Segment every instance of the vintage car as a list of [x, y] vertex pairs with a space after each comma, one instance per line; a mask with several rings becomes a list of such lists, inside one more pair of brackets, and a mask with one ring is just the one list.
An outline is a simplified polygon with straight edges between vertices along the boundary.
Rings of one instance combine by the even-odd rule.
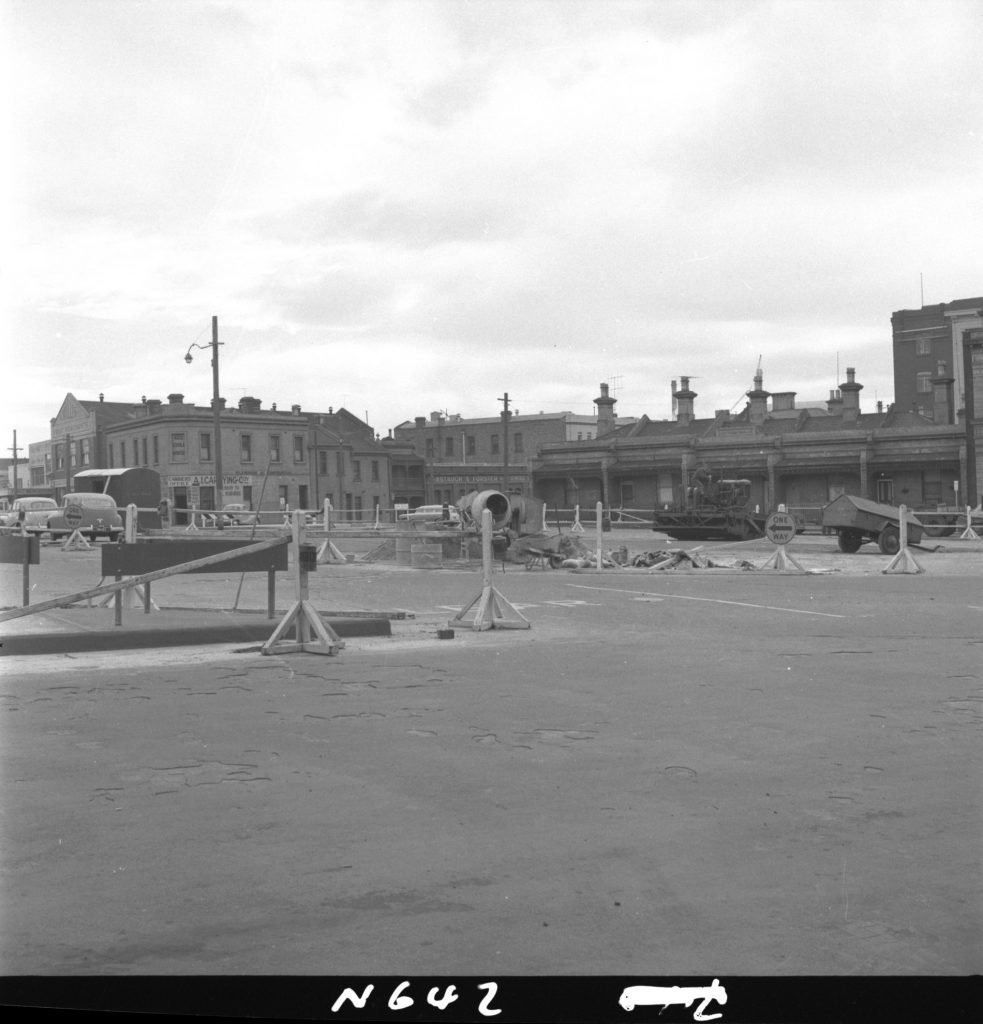
[[222, 513], [223, 520], [226, 525], [251, 525], [259, 522], [259, 518], [258, 514], [250, 509], [248, 504], [242, 503], [228, 503], [223, 506]]
[[[100, 536], [104, 536], [111, 540], [116, 540], [123, 532], [123, 521], [117, 509], [115, 499], [106, 494], [91, 492], [80, 492], [65, 495], [60, 509], [48, 517], [45, 529], [53, 537], [65, 536], [78, 529], [83, 536], [93, 540]], [[77, 527], [70, 524], [66, 516], [70, 508], [78, 507], [81, 511], [81, 520]]]
[[436, 505], [420, 506], [400, 515], [399, 520], [420, 523], [428, 523], [439, 527], [444, 526], [458, 526], [461, 522], [460, 510], [454, 505]]
[[14, 500], [10, 509], [0, 516], [0, 531], [7, 533], [20, 531], [22, 524], [25, 531], [29, 533], [41, 533], [46, 527], [47, 519], [50, 514], [58, 510], [58, 505], [52, 498], [42, 497], [21, 497]]

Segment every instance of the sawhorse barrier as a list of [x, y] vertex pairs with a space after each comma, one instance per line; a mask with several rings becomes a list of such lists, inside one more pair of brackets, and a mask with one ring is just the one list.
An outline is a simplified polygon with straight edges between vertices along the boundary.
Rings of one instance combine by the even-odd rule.
[[[101, 548], [103, 577], [114, 577], [118, 583], [125, 577], [143, 577], [159, 570], [185, 566], [184, 573], [266, 572], [268, 577], [268, 619], [275, 616], [275, 574], [288, 569], [287, 546], [290, 538], [278, 537], [274, 546], [244, 554], [245, 548], [257, 548], [248, 541], [219, 539], [210, 537], [206, 539], [152, 540], [120, 545], [106, 545]], [[134, 580], [132, 589], [142, 593], [145, 613], [149, 613], [152, 605], [150, 580], [141, 585]], [[122, 603], [120, 591], [115, 591], [117, 624], [121, 624]], [[215, 555], [230, 555], [219, 561], [211, 560]], [[186, 568], [197, 563], [198, 568]]]
[[[280, 554], [275, 564], [287, 569], [287, 545], [292, 547], [296, 600], [261, 650], [263, 654], [303, 651], [329, 655], [344, 647], [344, 643], [330, 626], [324, 623], [309, 601], [308, 572], [316, 569], [315, 548], [304, 543], [303, 520], [295, 513], [291, 536], [280, 536], [253, 543], [234, 541], [188, 542], [201, 551], [200, 545], [223, 544], [224, 550], [177, 564], [173, 564], [108, 584], [22, 608], [0, 613], [0, 622], [72, 605], [92, 598], [110, 594], [116, 594], [116, 625], [122, 625], [122, 591], [142, 585], [145, 589], [145, 612], [149, 612], [149, 583], [175, 575], [207, 571], [256, 571], [249, 560], [253, 556], [279, 549]], [[153, 545], [109, 545], [102, 550], [119, 550], [155, 547], [159, 551], [153, 556], [168, 561], [166, 546], [177, 542], [161, 542]], [[125, 562], [121, 560], [110, 565], [114, 575], [136, 566], [140, 556], [133, 556], [135, 562]], [[261, 569], [270, 572], [270, 556], [260, 559]], [[292, 630], [296, 636], [292, 642], [288, 638]]]

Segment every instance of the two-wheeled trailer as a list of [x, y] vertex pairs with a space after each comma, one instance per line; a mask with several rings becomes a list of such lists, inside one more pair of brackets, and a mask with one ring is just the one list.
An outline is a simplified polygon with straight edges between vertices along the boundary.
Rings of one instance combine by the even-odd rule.
[[[853, 495], [843, 494], [824, 507], [821, 514], [821, 522], [824, 530], [833, 530], [837, 533], [840, 550], [846, 553], [855, 553], [867, 540], [876, 542], [881, 552], [887, 555], [897, 554], [900, 548], [900, 514], [898, 508], [878, 503]], [[912, 512], [906, 510], [905, 517], [907, 538], [910, 543], [920, 543], [925, 527]]]

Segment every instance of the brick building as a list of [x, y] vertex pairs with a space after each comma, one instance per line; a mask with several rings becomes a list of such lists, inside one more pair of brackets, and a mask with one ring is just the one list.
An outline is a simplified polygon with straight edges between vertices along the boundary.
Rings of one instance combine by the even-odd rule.
[[[781, 503], [813, 511], [845, 492], [892, 504], [904, 503], [912, 507], [958, 506], [965, 493], [970, 464], [965, 426], [954, 423], [944, 410], [952, 408], [952, 380], [936, 380], [932, 411], [939, 419], [895, 407], [864, 413], [859, 398], [863, 387], [850, 367], [845, 380], [821, 406], [796, 407], [794, 391], [771, 393], [764, 389], [762, 373], [755, 377], [746, 408], [734, 416], [725, 410], [703, 418], [697, 415], [695, 394], [684, 376], [673, 396], [678, 411], [674, 420], [651, 420], [646, 417], [585, 444], [556, 443], [544, 445], [532, 463], [533, 495], [555, 508], [591, 508], [598, 500], [613, 508], [646, 510], [674, 503], [693, 472], [703, 465], [718, 475], [751, 480], [752, 501], [768, 511]], [[983, 369], [983, 341], [979, 363]]]
[[69, 394], [53, 424], [52, 442], [58, 498], [66, 489], [63, 459], [71, 452], [71, 474], [86, 468], [150, 468], [160, 473], [162, 493], [175, 511], [186, 508], [214, 509], [217, 503], [243, 501], [256, 510], [271, 511], [286, 507], [318, 510], [327, 498], [335, 508], [354, 520], [374, 518], [375, 506], [391, 507], [389, 451], [375, 439], [372, 427], [347, 410], [305, 413], [298, 404], [283, 412], [274, 405], [265, 410], [259, 398], [243, 397], [234, 408], [221, 407], [221, 431], [223, 484], [220, 502], [216, 497], [214, 419], [212, 409], [186, 403], [182, 394], [171, 394], [166, 402], [146, 398], [137, 403], [83, 402]]
[[601, 396], [596, 400], [598, 415], [583, 415], [565, 411], [553, 413], [522, 414], [518, 411], [483, 418], [465, 418], [458, 414], [446, 415], [437, 411], [403, 423], [393, 429], [393, 440], [406, 446], [423, 466], [422, 488], [416, 492], [421, 499], [410, 504], [452, 503], [473, 490], [494, 489], [517, 495], [532, 495], [531, 463], [542, 446], [557, 442], [577, 444], [593, 440], [597, 435], [617, 426], [613, 413], [614, 399], [608, 395], [608, 386], [603, 383]]
[[963, 342], [964, 331], [983, 327], [983, 296], [893, 312], [891, 316], [895, 406], [901, 409], [917, 411], [930, 418], [935, 414], [933, 395], [935, 377], [950, 375], [953, 379], [954, 405], [952, 422], [956, 421], [965, 403], [965, 356]]

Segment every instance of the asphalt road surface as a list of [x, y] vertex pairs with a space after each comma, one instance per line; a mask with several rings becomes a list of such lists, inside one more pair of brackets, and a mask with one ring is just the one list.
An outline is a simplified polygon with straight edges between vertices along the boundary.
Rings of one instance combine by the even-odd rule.
[[[2, 659], [2, 973], [46, 975], [206, 974], [729, 975], [961, 975], [983, 969], [981, 870], [982, 554], [932, 562], [922, 575], [882, 575], [885, 558], [874, 553], [864, 568], [809, 575], [496, 572], [492, 584], [531, 624], [530, 629], [456, 630], [452, 640], [437, 640], [435, 631], [481, 591], [481, 573], [412, 571], [357, 564], [318, 571], [322, 606], [411, 612], [389, 638], [351, 640], [336, 656], [260, 654], [223, 645]], [[824, 538], [813, 561], [839, 564], [834, 541]], [[197, 580], [198, 596], [220, 583]]]

